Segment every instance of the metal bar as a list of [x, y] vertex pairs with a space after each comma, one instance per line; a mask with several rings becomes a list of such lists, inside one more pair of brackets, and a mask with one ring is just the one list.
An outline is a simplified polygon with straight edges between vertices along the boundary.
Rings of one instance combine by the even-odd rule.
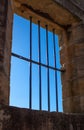
[[[47, 68], [47, 79], [48, 87], [47, 85], [48, 89], [47, 87], [48, 91], [48, 111], [50, 111], [50, 81], [49, 72], [49, 68]], [[48, 45], [48, 25], [46, 25], [46, 48], [47, 60], [47, 64], [49, 67], [49, 58]]]
[[[58, 113], [58, 86], [57, 75], [57, 71], [55, 71], [55, 83], [56, 95], [56, 110]], [[55, 36], [55, 29], [53, 29], [53, 39], [54, 51], [54, 64], [56, 69], [57, 64], [56, 59], [56, 47], [55, 43], [56, 45]]]
[[[29, 107], [31, 110], [32, 106], [32, 62], [30, 62], [30, 71], [29, 84]], [[30, 61], [32, 58], [32, 17], [30, 17]]]
[[[41, 66], [39, 64], [39, 109], [42, 110], [42, 91], [41, 78]], [[40, 47], [41, 42], [41, 38], [39, 37], [41, 37], [40, 32], [40, 21], [38, 21], [38, 43], [39, 57], [39, 63], [41, 63], [41, 45]]]
[[28, 62], [33, 62], [31, 63], [36, 64], [50, 69], [59, 71], [60, 72], [65, 72], [65, 70], [64, 70], [50, 66], [46, 65], [47, 64], [40, 63], [36, 61], [32, 60], [28, 58], [26, 58], [20, 55], [13, 53], [10, 54], [15, 57]]

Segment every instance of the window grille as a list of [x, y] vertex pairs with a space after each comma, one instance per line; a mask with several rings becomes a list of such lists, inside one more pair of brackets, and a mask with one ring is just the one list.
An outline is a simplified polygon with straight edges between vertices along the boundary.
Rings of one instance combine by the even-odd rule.
[[[61, 72], [62, 74], [63, 70], [62, 70], [58, 67], [57, 66], [57, 61], [56, 54], [57, 56], [56, 47], [55, 31], [55, 28], [52, 28], [52, 43], [50, 44], [53, 44], [53, 48], [52, 50], [54, 62], [54, 66], [52, 66], [49, 64], [50, 60], [52, 61], [52, 59], [49, 58], [49, 54], [52, 52], [49, 50], [49, 29], [48, 31], [49, 26], [47, 25], [45, 25], [45, 34], [41, 34], [41, 21], [38, 20], [37, 23], [38, 28], [37, 26], [38, 44], [38, 61], [35, 60], [31, 57], [33, 57], [32, 52], [34, 48], [32, 46], [33, 41], [32, 28], [33, 28], [32, 23], [33, 25], [32, 19], [34, 18], [30, 17], [29, 20], [30, 18], [29, 22], [30, 28], [29, 33], [30, 31], [30, 43], [29, 41], [30, 47], [30, 57], [28, 58], [24, 56], [17, 54], [14, 52], [11, 53], [12, 56], [20, 59], [21, 60], [28, 62], [30, 64], [29, 69], [29, 86], [28, 84], [29, 92], [29, 108], [32, 109], [32, 99], [33, 101], [32, 96], [33, 96], [32, 93], [33, 87], [34, 87], [32, 83], [33, 70], [32, 67], [33, 69], [33, 64], [37, 65], [38, 67], [39, 76], [38, 80], [39, 84], [39, 94], [38, 92], [39, 96], [38, 95], [39, 99], [39, 110], [42, 110], [42, 102], [43, 104], [42, 98], [43, 94], [42, 87], [42, 67], [46, 68], [47, 76], [47, 101], [48, 111], [51, 111], [51, 97], [50, 82], [50, 70], [53, 70], [54, 72], [55, 89], [55, 99], [53, 99], [54, 101], [55, 106], [56, 104], [56, 109], [57, 113], [59, 110], [58, 93], [58, 77], [59, 79], [57, 72]], [[42, 52], [41, 43], [41, 39], [42, 35], [45, 35], [45, 43], [42, 44], [45, 44], [46, 48], [46, 56], [45, 54], [46, 59], [46, 63], [42, 63], [42, 57], [41, 50]]]

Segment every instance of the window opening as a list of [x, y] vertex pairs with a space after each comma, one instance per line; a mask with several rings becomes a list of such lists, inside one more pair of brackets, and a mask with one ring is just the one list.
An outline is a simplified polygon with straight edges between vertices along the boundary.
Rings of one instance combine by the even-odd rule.
[[[27, 78], [28, 83], [27, 86], [27, 93], [26, 91], [28, 98], [27, 97], [28, 104], [27, 102], [28, 106], [27, 107], [31, 109], [35, 109], [35, 108], [41, 110], [46, 110], [50, 111], [54, 110], [55, 109], [58, 113], [60, 106], [60, 101], [61, 101], [59, 97], [61, 93], [59, 91], [61, 87], [61, 80], [60, 73], [62, 73], [62, 71], [60, 68], [60, 64], [57, 68], [58, 56], [60, 54], [57, 54], [59, 50], [59, 48], [57, 49], [58, 44], [56, 38], [55, 29], [53, 28], [51, 33], [48, 29], [49, 25], [45, 25], [45, 29], [44, 30], [41, 26], [41, 21], [38, 20], [36, 26], [32, 21], [33, 17], [31, 17], [25, 22], [28, 22], [28, 29], [27, 35], [28, 33], [28, 39], [27, 46], [22, 50], [22, 54], [21, 54], [17, 51], [16, 53], [16, 46], [15, 49], [11, 49], [13, 50], [11, 54], [13, 59], [16, 58], [16, 63], [18, 59], [21, 62], [26, 62], [27, 65], [28, 63], [27, 70], [25, 70], [27, 74], [27, 77], [24, 73], [23, 76], [23, 77]], [[13, 64], [14, 64], [12, 60], [11, 67], [11, 72], [12, 74]], [[43, 62], [42, 57], [45, 58], [46, 62]], [[28, 50], [24, 56], [24, 50]], [[35, 51], [37, 51], [36, 53], [37, 58], [33, 57], [35, 56]], [[11, 87], [12, 89], [13, 78], [10, 80], [12, 80]], [[23, 88], [25, 88], [25, 84], [24, 82]], [[36, 28], [33, 32], [33, 28], [36, 27]], [[35, 47], [37, 43], [37, 50]], [[20, 44], [18, 43], [19, 48], [20, 48]], [[20, 65], [19, 66], [19, 70], [20, 68], [22, 69]], [[35, 104], [36, 105], [39, 106], [36, 108]], [[61, 112], [62, 110], [62, 105], [61, 107]], [[12, 104], [11, 102], [10, 100], [10, 104]], [[46, 52], [43, 54], [41, 53]], [[42, 107], [45, 106], [45, 108]], [[16, 85], [18, 88], [17, 84]], [[36, 41], [35, 39], [36, 37]], [[25, 44], [24, 42], [23, 44]], [[17, 62], [16, 64], [18, 64]], [[17, 79], [19, 80], [21, 79]], [[17, 81], [19, 82], [21, 81]], [[35, 96], [36, 94], [36, 98]], [[54, 109], [53, 108], [54, 105]], [[45, 39], [42, 39], [43, 38]], [[18, 40], [19, 42], [19, 39]], [[19, 90], [18, 91], [19, 93]], [[11, 95], [12, 97], [12, 94]], [[11, 101], [11, 98], [10, 99]]]

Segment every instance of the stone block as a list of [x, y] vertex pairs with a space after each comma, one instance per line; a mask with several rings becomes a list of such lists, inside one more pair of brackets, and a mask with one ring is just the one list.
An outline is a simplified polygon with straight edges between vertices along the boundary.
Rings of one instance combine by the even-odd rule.
[[66, 99], [73, 96], [80, 96], [81, 94], [80, 93], [79, 84], [77, 79], [70, 81], [66, 81], [63, 85], [62, 92], [63, 90], [63, 99]]
[[74, 113], [80, 113], [81, 111], [80, 100], [80, 96], [74, 96], [72, 97], [68, 97], [70, 98], [63, 99], [63, 107], [65, 112]]
[[82, 96], [84, 96], [84, 78], [79, 78], [78, 81], [79, 86], [80, 85], [79, 89], [81, 97]]

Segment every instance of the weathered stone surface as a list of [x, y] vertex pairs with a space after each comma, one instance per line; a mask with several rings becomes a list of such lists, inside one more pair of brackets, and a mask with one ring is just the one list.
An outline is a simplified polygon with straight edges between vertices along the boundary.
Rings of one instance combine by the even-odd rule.
[[[10, 69], [11, 49], [12, 31], [12, 27], [13, 13], [17, 13], [19, 15], [28, 19], [29, 19], [29, 16], [32, 16], [35, 23], [37, 23], [37, 20], [41, 20], [41, 26], [45, 27], [46, 23], [50, 27], [49, 30], [55, 28], [57, 33], [59, 34], [60, 54], [61, 59], [61, 63], [63, 67], [66, 71], [62, 74], [63, 94], [63, 98], [64, 110], [66, 112], [79, 112], [83, 113], [84, 111], [84, 100], [83, 102], [84, 96], [84, 46], [84, 20], [83, 22], [84, 17], [84, 13], [83, 6], [79, 6], [82, 4], [79, 5], [78, 2], [74, 1], [75, 2], [74, 4], [72, 0], [66, 1], [68, 0], [44, 0], [46, 1], [40, 0], [29, 0], [31, 1], [25, 0], [0, 0], [0, 103], [3, 104], [8, 104], [9, 102], [9, 98], [10, 86], [9, 88], [10, 80]], [[12, 12], [12, 8], [13, 10], [15, 12]]]
[[63, 28], [68, 26], [75, 22], [79, 21], [81, 20], [77, 17], [76, 17], [69, 12], [71, 11], [68, 11], [65, 7], [64, 9], [62, 4], [62, 6], [60, 5], [56, 2], [54, 1], [56, 0], [44, 0], [46, 1], [40, 0], [31, 0], [33, 1], [29, 0], [31, 1], [24, 0], [26, 1], [22, 0], [13, 0], [14, 10], [14, 12], [21, 16], [27, 18], [28, 20], [30, 15], [31, 16], [33, 17], [33, 20], [36, 24], [38, 20], [38, 18], [41, 22], [41, 26], [45, 27], [46, 24], [50, 25], [49, 26], [50, 31], [53, 27], [54, 28], [56, 29], [56, 33], [58, 33], [59, 35], [60, 31], [62, 31]]
[[66, 71], [62, 75], [63, 91], [63, 101], [64, 107], [63, 107], [65, 112], [84, 112], [84, 106], [83, 108], [84, 100], [83, 102], [84, 96], [84, 25], [81, 21], [81, 23], [72, 25], [69, 29], [65, 31], [65, 34], [63, 31], [62, 37], [60, 41], [61, 51], [60, 49], [61, 63], [64, 67]]
[[51, 112], [41, 111], [37, 111], [25, 109], [18, 108], [5, 106], [0, 106], [0, 130], [84, 130], [84, 114], [69, 114], [52, 112], [50, 113]]
[[69, 11], [76, 16], [80, 18], [80, 19], [84, 21], [84, 1], [82, 0], [53, 0], [55, 1], [63, 7]]
[[12, 36], [11, 38], [12, 32], [12, 20], [13, 14], [10, 2], [10, 0], [0, 0], [0, 104], [8, 104], [9, 102], [9, 94], [10, 86], [9, 88], [10, 82], [10, 66], [11, 50], [11, 44]]

